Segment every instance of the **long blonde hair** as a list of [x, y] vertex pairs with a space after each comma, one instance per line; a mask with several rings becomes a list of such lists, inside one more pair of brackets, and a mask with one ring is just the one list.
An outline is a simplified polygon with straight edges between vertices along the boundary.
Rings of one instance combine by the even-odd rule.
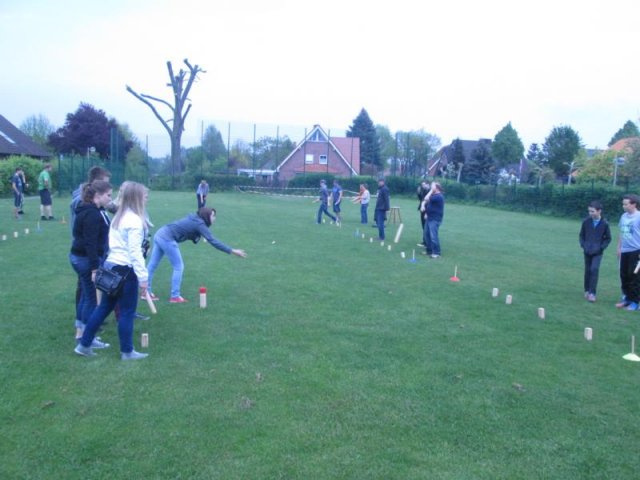
[[118, 206], [118, 209], [112, 222], [112, 227], [116, 229], [119, 227], [119, 222], [127, 210], [131, 210], [135, 214], [139, 216], [144, 222], [145, 214], [145, 197], [149, 190], [143, 185], [137, 182], [125, 181], [120, 187], [116, 202]]

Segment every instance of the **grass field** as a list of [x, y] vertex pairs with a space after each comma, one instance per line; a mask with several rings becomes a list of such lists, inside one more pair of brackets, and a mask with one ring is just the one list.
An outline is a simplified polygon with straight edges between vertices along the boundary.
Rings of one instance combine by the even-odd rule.
[[[250, 255], [245, 260], [225, 255], [206, 245], [181, 244], [186, 267], [183, 293], [189, 304], [168, 305], [170, 265], [162, 263], [153, 282], [160, 313], [149, 321], [137, 322], [134, 340], [138, 350], [141, 332], [149, 333], [149, 359], [122, 363], [112, 317], [101, 336], [113, 346], [91, 359], [73, 355], [73, 302], [75, 278], [67, 258], [70, 242], [69, 225], [45, 221], [36, 233], [37, 199], [28, 200], [23, 222], [12, 220], [10, 200], [0, 200], [0, 233], [10, 237], [0, 244], [1, 291], [0, 356], [1, 403], [0, 479], [577, 479], [636, 479], [639, 474], [640, 364], [623, 360], [633, 334], [640, 335], [640, 314], [613, 309], [620, 293], [614, 246], [604, 254], [597, 304], [588, 304], [582, 297], [582, 257], [577, 240], [580, 222], [449, 204], [442, 229], [443, 257], [435, 261], [419, 255], [416, 264], [400, 258], [401, 249], [410, 254], [420, 237], [414, 199], [391, 199], [400, 208], [406, 225], [402, 240], [391, 251], [367, 240], [376, 230], [359, 226], [358, 207], [347, 205], [343, 227], [313, 224], [317, 206], [307, 199], [214, 193], [210, 201], [219, 212], [213, 235]], [[195, 207], [195, 194], [151, 192], [148, 208], [156, 227], [183, 216]], [[198, 309], [197, 295], [200, 285], [208, 287], [208, 309]], [[68, 198], [54, 198], [54, 214], [67, 215]], [[593, 327], [593, 342], [583, 339], [584, 327]], [[619, 212], [610, 212], [615, 240]], [[537, 307], [546, 308], [546, 320], [537, 319]], [[355, 237], [356, 227], [367, 234], [366, 241]], [[457, 264], [459, 283], [449, 281]], [[513, 294], [513, 305], [505, 305], [505, 294]], [[491, 298], [493, 287], [500, 288], [500, 298]]]

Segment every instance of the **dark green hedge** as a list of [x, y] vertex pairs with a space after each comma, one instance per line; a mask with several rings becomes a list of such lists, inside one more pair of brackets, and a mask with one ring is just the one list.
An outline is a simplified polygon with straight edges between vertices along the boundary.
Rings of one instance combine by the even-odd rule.
[[483, 205], [517, 211], [532, 212], [564, 217], [580, 218], [586, 216], [587, 205], [594, 200], [599, 200], [603, 205], [603, 210], [608, 217], [613, 218], [622, 213], [621, 206], [622, 197], [626, 193], [624, 188], [600, 184], [587, 184], [571, 185], [545, 184], [541, 187], [528, 185], [503, 186], [499, 185], [473, 185], [452, 183], [443, 184], [446, 199], [472, 204]]
[[[15, 169], [19, 166], [23, 168], [28, 186], [25, 189], [25, 194], [30, 195], [34, 195], [38, 193], [37, 188], [37, 180], [40, 173], [42, 171], [44, 162], [41, 160], [23, 156], [11, 156], [0, 161], [0, 194], [4, 196], [10, 196], [12, 193], [11, 179], [15, 173]], [[54, 163], [52, 163], [54, 168], [51, 173], [54, 189], [57, 190], [57, 177]]]
[[[287, 188], [318, 188], [320, 180], [324, 179], [329, 187], [332, 185], [333, 181], [336, 177], [330, 174], [308, 174], [296, 176], [287, 183]], [[377, 181], [375, 178], [368, 176], [354, 176], [352, 177], [339, 177], [339, 183], [343, 189], [356, 192], [359, 191], [359, 186], [363, 183], [367, 185], [368, 189], [372, 192], [377, 191]]]
[[210, 187], [211, 191], [216, 192], [233, 190], [235, 186], [251, 186], [255, 185], [255, 179], [246, 176], [228, 175], [224, 174], [218, 175], [191, 175], [183, 174], [174, 178], [170, 175], [155, 175], [151, 177], [149, 187], [154, 190], [191, 190], [195, 193], [198, 185], [203, 178], [207, 181]]

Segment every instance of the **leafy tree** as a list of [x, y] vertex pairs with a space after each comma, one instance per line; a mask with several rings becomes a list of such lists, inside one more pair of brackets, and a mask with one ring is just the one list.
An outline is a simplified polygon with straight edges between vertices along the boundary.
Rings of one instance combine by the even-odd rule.
[[510, 122], [497, 133], [491, 146], [491, 154], [495, 161], [498, 167], [503, 167], [508, 165], [517, 163], [522, 159], [524, 152], [524, 146], [516, 131]]
[[87, 103], [81, 103], [75, 113], [67, 114], [65, 125], [49, 135], [49, 143], [58, 153], [83, 155], [93, 148], [98, 156], [103, 159], [109, 158], [112, 152], [112, 129], [118, 137], [117, 145], [122, 149], [120, 158], [123, 158], [132, 146], [132, 143], [124, 138], [119, 130], [115, 118], [108, 119], [104, 111], [95, 108]]
[[230, 150], [228, 166], [229, 169], [248, 168], [252, 168], [252, 153], [250, 145], [245, 142], [244, 140], [238, 139], [232, 146]]
[[625, 138], [640, 137], [640, 131], [635, 123], [630, 120], [628, 120], [621, 129], [618, 130], [614, 136], [613, 136], [608, 144], [609, 147], [618, 141]]
[[449, 164], [452, 164], [456, 172], [457, 180], [458, 184], [460, 181], [463, 167], [465, 164], [466, 160], [463, 147], [462, 142], [459, 138], [456, 138], [451, 145], [453, 151], [452, 153], [452, 157], [447, 167], [449, 167]]
[[49, 136], [56, 130], [45, 115], [40, 114], [38, 115], [32, 115], [26, 118], [20, 125], [20, 130], [24, 133], [30, 136], [33, 141], [45, 149], [50, 150], [51, 148], [48, 143]]
[[547, 159], [541, 147], [536, 143], [532, 143], [529, 148], [526, 155], [527, 160], [534, 163], [538, 165], [543, 165], [547, 163]]
[[629, 145], [629, 151], [625, 153], [624, 157], [625, 159], [625, 163], [623, 167], [619, 169], [618, 174], [627, 177], [633, 181], [640, 181], [640, 140], [632, 140]]
[[[613, 177], [614, 165], [614, 160], [618, 155], [618, 153], [610, 150], [597, 153], [591, 158], [586, 160], [585, 164], [578, 172], [576, 176], [578, 181], [588, 181], [611, 182]], [[622, 177], [622, 169], [618, 169], [618, 176]]]
[[149, 164], [146, 152], [142, 149], [140, 142], [127, 124], [120, 124], [119, 129], [120, 133], [127, 144], [132, 145], [124, 157], [125, 162], [124, 178], [128, 180], [133, 180], [145, 183], [148, 181], [149, 173]]
[[202, 147], [204, 151], [204, 155], [205, 159], [211, 162], [219, 158], [224, 158], [226, 161], [227, 150], [220, 131], [213, 125], [209, 125], [204, 132], [202, 143]]
[[[295, 147], [295, 143], [292, 141], [286, 135], [281, 138], [266, 136], [259, 139], [255, 142], [255, 160], [256, 168], [261, 168], [274, 169]], [[254, 152], [251, 152], [252, 156], [254, 156]]]
[[496, 164], [491, 154], [491, 146], [489, 142], [481, 140], [471, 152], [470, 157], [465, 166], [464, 178], [466, 182], [471, 184], [484, 183], [482, 184], [492, 183], [493, 176], [495, 175]]
[[373, 123], [365, 109], [363, 108], [353, 122], [347, 133], [347, 137], [356, 137], [360, 139], [360, 154], [361, 164], [365, 164], [377, 167], [383, 167], [380, 152], [380, 145], [376, 130]]
[[440, 145], [440, 138], [421, 129], [416, 131], [402, 132], [398, 132], [399, 154], [399, 158], [402, 168], [402, 174], [406, 176], [411, 176], [422, 175], [426, 172], [429, 161], [437, 149]]
[[577, 155], [582, 148], [582, 143], [578, 133], [569, 126], [554, 127], [549, 135], [545, 140], [543, 150], [548, 162], [549, 167], [553, 169], [557, 175], [566, 176], [574, 161]]
[[396, 145], [396, 137], [393, 135], [388, 127], [384, 125], [376, 125], [375, 127], [376, 133], [380, 147], [380, 154], [383, 163], [389, 161], [392, 163], [392, 173], [393, 175], [397, 174], [398, 164], [396, 156], [397, 152]]
[[537, 181], [538, 185], [541, 185], [543, 179], [553, 179], [552, 171], [547, 166], [548, 160], [542, 148], [536, 143], [532, 143], [527, 151], [526, 158], [528, 162], [528, 168], [530, 172], [530, 176], [529, 181], [532, 183]]

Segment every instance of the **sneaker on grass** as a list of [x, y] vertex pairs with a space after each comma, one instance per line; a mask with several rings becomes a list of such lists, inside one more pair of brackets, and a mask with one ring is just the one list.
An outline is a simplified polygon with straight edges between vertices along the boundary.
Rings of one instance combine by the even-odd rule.
[[85, 347], [81, 345], [83, 344], [78, 343], [73, 351], [77, 354], [81, 356], [95, 356], [96, 354], [92, 349], [91, 347]]
[[132, 352], [126, 353], [122, 353], [121, 351], [121, 359], [124, 360], [137, 360], [146, 358], [149, 355], [145, 353], [141, 353], [134, 350], [130, 351]]
[[[91, 348], [100, 349], [110, 348], [110, 343], [102, 342], [100, 337], [96, 336], [93, 340], [91, 346]], [[80, 346], [80, 342], [81, 338], [76, 338], [76, 344]]]
[[174, 297], [170, 298], [169, 303], [186, 303], [187, 301], [186, 299], [181, 296], [177, 296], [179, 297]]
[[638, 310], [639, 306], [638, 303], [632, 302], [631, 301], [625, 309], [626, 310], [630, 311], [634, 311]]

